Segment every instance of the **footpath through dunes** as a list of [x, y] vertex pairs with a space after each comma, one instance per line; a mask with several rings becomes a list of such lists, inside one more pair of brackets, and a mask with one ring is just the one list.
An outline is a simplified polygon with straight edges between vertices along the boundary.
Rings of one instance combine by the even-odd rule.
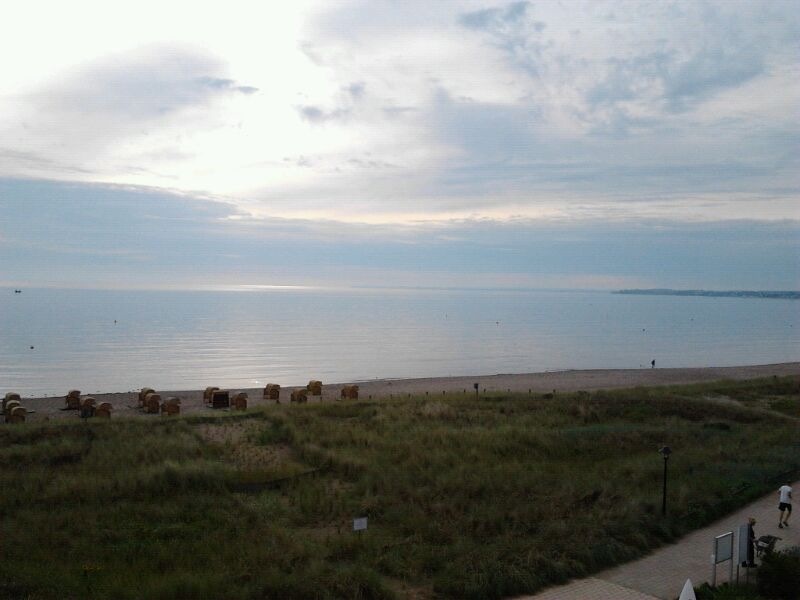
[[[574, 581], [569, 584], [552, 588], [532, 596], [522, 596], [516, 600], [598, 600], [607, 598], [621, 600], [672, 600], [678, 596], [687, 578], [696, 586], [710, 581], [711, 571], [709, 559], [714, 538], [729, 531], [738, 532], [738, 526], [747, 523], [749, 517], [756, 518], [756, 536], [771, 535], [781, 538], [776, 544], [776, 550], [800, 545], [800, 522], [794, 523], [788, 528], [778, 529], [777, 524], [777, 485], [776, 490], [705, 528], [695, 531], [673, 544], [662, 548], [643, 558], [600, 573], [590, 578]], [[717, 567], [718, 584], [728, 582], [728, 562]], [[793, 490], [800, 490], [800, 480], [792, 484]], [[744, 581], [744, 572], [740, 576]]]
[[[737, 535], [740, 526], [747, 523], [750, 518], [756, 518], [756, 536], [771, 535], [778, 538], [775, 551], [800, 545], [800, 526], [778, 528], [777, 511], [778, 494], [776, 489], [742, 508], [705, 527], [692, 532], [673, 544], [660, 548], [643, 558], [601, 572], [592, 577], [576, 580], [564, 585], [556, 586], [532, 596], [521, 596], [515, 600], [671, 600], [677, 597], [686, 580], [690, 579], [695, 587], [711, 582], [711, 570], [709, 558], [713, 541], [716, 536], [732, 531]], [[758, 412], [775, 414], [774, 408], [757, 401], [752, 403], [752, 396], [745, 404]], [[782, 412], [781, 416], [800, 424], [800, 411], [796, 405], [792, 410]], [[717, 567], [718, 583], [728, 582], [728, 562]], [[738, 578], [744, 580], [746, 576], [744, 571], [734, 566]], [[787, 482], [782, 479], [774, 479], [775, 488]], [[800, 481], [791, 484], [792, 490], [800, 490]], [[738, 555], [738, 540], [735, 540], [734, 557]], [[800, 446], [800, 437], [795, 445]]]
[[[429, 378], [383, 379], [336, 383], [324, 382], [321, 397], [309, 396], [309, 402], [339, 400], [342, 387], [352, 383], [358, 383], [360, 399], [400, 397], [411, 395], [429, 395], [461, 393], [473, 394], [476, 382], [481, 392], [541, 393], [587, 391], [636, 387], [676, 385], [728, 380], [736, 381], [763, 377], [800, 375], [800, 361], [776, 364], [726, 367], [614, 369], [580, 370], [518, 374], [502, 374]], [[44, 418], [75, 417], [75, 413], [61, 410], [64, 406], [64, 397], [25, 398], [26, 408], [36, 412], [29, 415], [29, 419], [36, 420]], [[137, 405], [138, 392], [91, 393], [98, 402], [112, 402], [115, 417], [140, 415]], [[176, 396], [182, 400], [181, 413], [190, 413], [207, 410], [202, 390], [174, 391], [157, 390], [165, 397]], [[248, 393], [250, 405], [255, 406], [274, 403], [263, 399], [263, 388], [229, 388]], [[306, 386], [299, 382], [295, 385], [285, 385], [281, 395], [281, 402], [287, 402], [292, 389]], [[220, 382], [208, 381], [207, 385], [220, 385]], [[143, 381], [142, 387], [155, 383]], [[89, 381], [85, 387], [92, 389]]]

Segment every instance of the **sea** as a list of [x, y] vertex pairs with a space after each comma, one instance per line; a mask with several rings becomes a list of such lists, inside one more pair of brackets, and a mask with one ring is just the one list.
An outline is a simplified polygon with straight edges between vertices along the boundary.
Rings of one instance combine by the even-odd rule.
[[163, 390], [191, 390], [213, 385], [230, 389], [260, 387], [268, 382], [298, 386], [313, 378], [333, 383], [384, 379], [537, 372], [582, 369], [649, 367], [652, 359], [658, 368], [748, 365], [800, 361], [800, 301], [779, 299], [621, 295], [605, 291], [547, 290], [341, 289], [283, 287], [261, 287], [205, 291], [145, 291], [60, 289], [0, 289], [0, 393], [13, 390], [25, 396], [60, 396], [73, 387], [87, 393], [131, 391], [147, 386]]

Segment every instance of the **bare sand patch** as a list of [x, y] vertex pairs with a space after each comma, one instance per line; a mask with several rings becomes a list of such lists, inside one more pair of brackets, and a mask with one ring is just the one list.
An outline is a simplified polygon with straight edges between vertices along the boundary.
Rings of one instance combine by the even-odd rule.
[[256, 443], [254, 437], [260, 429], [264, 428], [264, 420], [231, 421], [226, 420], [219, 423], [203, 423], [195, 425], [195, 429], [204, 440], [224, 447], [226, 456], [239, 468], [248, 469], [257, 469], [273, 467], [286, 463], [290, 457], [291, 452], [289, 446], [276, 444], [270, 445], [263, 445]]

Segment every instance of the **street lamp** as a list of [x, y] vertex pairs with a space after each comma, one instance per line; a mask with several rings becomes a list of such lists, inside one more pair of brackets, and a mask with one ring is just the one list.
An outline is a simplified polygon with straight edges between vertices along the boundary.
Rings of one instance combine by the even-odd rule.
[[670, 456], [672, 452], [668, 446], [665, 446], [661, 448], [660, 447], [659, 452], [662, 456], [664, 460], [663, 483], [662, 508], [662, 515], [666, 515], [667, 491], [667, 463]]

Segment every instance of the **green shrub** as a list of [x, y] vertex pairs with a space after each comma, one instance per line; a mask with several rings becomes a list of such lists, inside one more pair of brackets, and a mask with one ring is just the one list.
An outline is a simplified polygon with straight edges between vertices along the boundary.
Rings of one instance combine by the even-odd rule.
[[758, 571], [758, 589], [760, 594], [766, 598], [780, 600], [800, 600], [800, 547], [795, 547], [765, 556]]
[[272, 420], [268, 426], [260, 431], [256, 438], [256, 443], [263, 445], [288, 444], [292, 442], [294, 438], [292, 430], [283, 422], [279, 420]]
[[697, 600], [762, 600], [754, 586], [723, 584], [715, 588], [705, 582], [702, 586], [695, 588], [696, 596]]

